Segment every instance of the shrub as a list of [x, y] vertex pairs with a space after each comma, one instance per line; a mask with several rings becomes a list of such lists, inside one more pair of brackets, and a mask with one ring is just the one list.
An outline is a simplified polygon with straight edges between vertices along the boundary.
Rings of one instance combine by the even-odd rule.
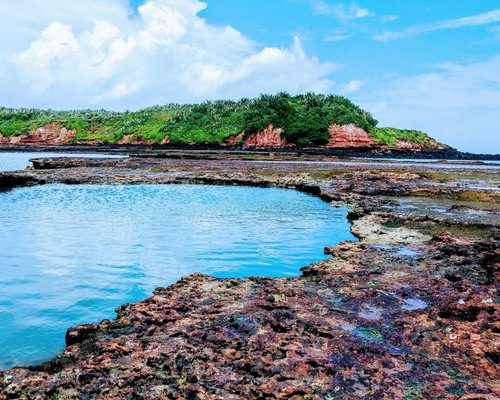
[[[246, 136], [264, 129], [270, 124], [283, 129], [283, 137], [288, 141], [302, 146], [319, 145], [326, 143], [329, 137], [328, 128], [330, 124], [354, 124], [370, 133], [377, 132], [375, 128], [377, 121], [367, 112], [363, 110], [344, 97], [309, 93], [295, 97], [283, 92], [275, 95], [262, 95], [258, 98], [254, 99], [208, 101], [200, 104], [170, 104], [163, 106], [156, 106], [137, 111], [115, 112], [103, 110], [82, 110], [60, 111], [49, 110], [0, 108], [0, 132], [7, 136], [25, 133], [53, 121], [59, 121], [62, 126], [77, 130], [76, 139], [80, 141], [91, 140], [101, 140], [105, 142], [116, 142], [126, 135], [131, 135], [159, 142], [167, 135], [171, 142], [193, 143], [191, 142], [219, 143], [228, 137], [244, 132]], [[379, 131], [380, 140], [393, 140], [391, 135], [383, 135]]]
[[398, 141], [402, 141], [407, 142], [418, 145], [434, 146], [435, 142], [424, 133], [419, 131], [413, 130], [405, 130], [386, 127], [381, 128], [376, 128], [372, 131], [372, 135], [375, 141], [382, 144], [389, 146], [393, 146]]

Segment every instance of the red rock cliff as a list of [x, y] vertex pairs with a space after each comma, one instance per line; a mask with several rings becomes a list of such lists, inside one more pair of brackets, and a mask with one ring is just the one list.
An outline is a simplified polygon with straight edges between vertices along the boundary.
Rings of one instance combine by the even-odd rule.
[[[125, 135], [119, 140], [118, 140], [117, 144], [122, 145], [151, 145], [157, 143], [154, 139], [146, 139], [142, 137], [134, 135], [135, 134], [127, 134], [129, 135]], [[169, 143], [169, 138], [170, 137], [166, 136], [158, 143], [161, 145], [168, 143]]]
[[286, 146], [286, 140], [282, 139], [281, 134], [283, 130], [282, 128], [275, 128], [271, 123], [267, 128], [262, 131], [255, 133], [251, 134], [247, 139], [245, 143], [245, 147], [282, 147]]
[[243, 137], [244, 134], [242, 133], [239, 134], [234, 136], [231, 136], [223, 140], [224, 141], [219, 144], [222, 146], [233, 146], [238, 144], [242, 141]]
[[7, 137], [3, 136], [0, 132], [0, 144], [15, 145], [34, 145], [32, 146], [41, 145], [63, 145], [74, 141], [76, 133], [74, 129], [69, 130], [66, 128], [61, 126], [60, 122], [51, 122], [51, 123], [22, 135], [14, 135]]
[[373, 139], [369, 136], [367, 132], [353, 124], [343, 125], [336, 125], [334, 124], [329, 127], [330, 138], [328, 143], [324, 146], [331, 148], [362, 148], [373, 147], [376, 145]]

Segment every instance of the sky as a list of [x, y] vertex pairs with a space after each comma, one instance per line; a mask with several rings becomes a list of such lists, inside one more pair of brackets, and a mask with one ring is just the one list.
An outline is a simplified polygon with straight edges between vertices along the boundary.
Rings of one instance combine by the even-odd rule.
[[347, 1], [325, 0], [38, 0], [3, 0], [0, 4], [0, 15], [4, 17], [0, 27], [0, 106], [65, 109], [100, 108], [118, 110], [137, 109], [157, 104], [196, 102], [212, 99], [236, 99], [286, 91], [292, 94], [311, 92], [341, 94], [372, 113], [382, 126], [421, 130], [459, 150], [483, 153], [500, 153], [500, 0], [367, 0]]

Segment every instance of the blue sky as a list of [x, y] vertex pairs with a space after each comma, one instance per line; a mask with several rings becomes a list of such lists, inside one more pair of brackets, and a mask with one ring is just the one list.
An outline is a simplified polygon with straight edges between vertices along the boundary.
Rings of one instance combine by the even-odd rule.
[[0, 105], [20, 107], [89, 108], [134, 109], [158, 103], [201, 101], [205, 99], [247, 97], [284, 90], [294, 94], [309, 91], [343, 94], [373, 113], [382, 125], [419, 129], [462, 150], [478, 152], [500, 153], [500, 2], [496, 0], [418, 0], [359, 0], [355, 2], [330, 0], [277, 0], [267, 1], [233, 0], [85, 0], [46, 0], [26, 0], [22, 2], [3, 1], [0, 5], [1, 15], [13, 15], [0, 29]]

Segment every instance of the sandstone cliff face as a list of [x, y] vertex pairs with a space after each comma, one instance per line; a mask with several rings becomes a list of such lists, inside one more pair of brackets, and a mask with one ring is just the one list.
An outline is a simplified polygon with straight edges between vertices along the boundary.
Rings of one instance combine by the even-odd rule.
[[243, 132], [237, 135], [228, 137], [229, 138], [224, 139], [224, 141], [219, 144], [222, 146], [233, 146], [239, 144], [243, 139], [244, 132], [243, 134]]
[[[399, 140], [392, 146], [385, 146], [375, 142], [367, 132], [353, 124], [343, 125], [332, 124], [329, 128], [330, 137], [328, 143], [321, 147], [342, 149], [357, 148], [394, 148], [404, 150], [416, 150], [433, 149], [442, 150], [448, 147], [443, 145], [428, 136], [425, 144], [415, 143]], [[4, 136], [0, 132], [0, 145], [7, 145], [44, 146], [74, 144], [96, 145], [103, 144], [102, 140], [94, 140], [76, 141], [76, 130], [63, 127], [61, 122], [55, 121], [28, 133], [20, 135]], [[278, 148], [294, 146], [295, 144], [286, 142], [282, 137], [283, 129], [270, 124], [264, 130], [250, 135], [242, 146], [249, 148]], [[129, 134], [122, 137], [116, 144], [123, 145], [150, 145], [158, 143], [154, 139], [146, 139], [135, 134]], [[227, 138], [219, 145], [226, 147], [239, 145], [243, 140], [244, 132]], [[160, 146], [169, 143], [171, 139], [167, 136], [159, 142]]]
[[[137, 136], [133, 134], [127, 134], [129, 135], [124, 135], [117, 143], [117, 144], [122, 145], [126, 145], [130, 144], [135, 145], [151, 145], [156, 143], [157, 142], [153, 139], [147, 139]], [[169, 139], [167, 135], [159, 144], [165, 144], [169, 142]]]
[[60, 122], [51, 122], [51, 123], [22, 135], [14, 135], [7, 137], [3, 136], [0, 132], [0, 144], [15, 145], [31, 145], [35, 146], [40, 145], [62, 145], [75, 141], [76, 130], [73, 129], [69, 130], [66, 128], [61, 126]]
[[287, 145], [286, 140], [282, 139], [281, 134], [284, 130], [281, 128], [275, 128], [271, 123], [267, 128], [262, 131], [252, 134], [248, 137], [245, 143], [245, 147], [249, 147], [253, 148], [260, 147], [284, 147]]
[[367, 132], [353, 124], [343, 125], [336, 125], [334, 124], [329, 127], [330, 138], [328, 143], [324, 146], [330, 148], [366, 148], [373, 147], [376, 145], [373, 139], [369, 136]]
[[132, 141], [134, 137], [134, 135], [130, 134], [129, 135], [125, 135], [119, 140], [118, 140], [117, 144], [122, 145], [130, 144]]

